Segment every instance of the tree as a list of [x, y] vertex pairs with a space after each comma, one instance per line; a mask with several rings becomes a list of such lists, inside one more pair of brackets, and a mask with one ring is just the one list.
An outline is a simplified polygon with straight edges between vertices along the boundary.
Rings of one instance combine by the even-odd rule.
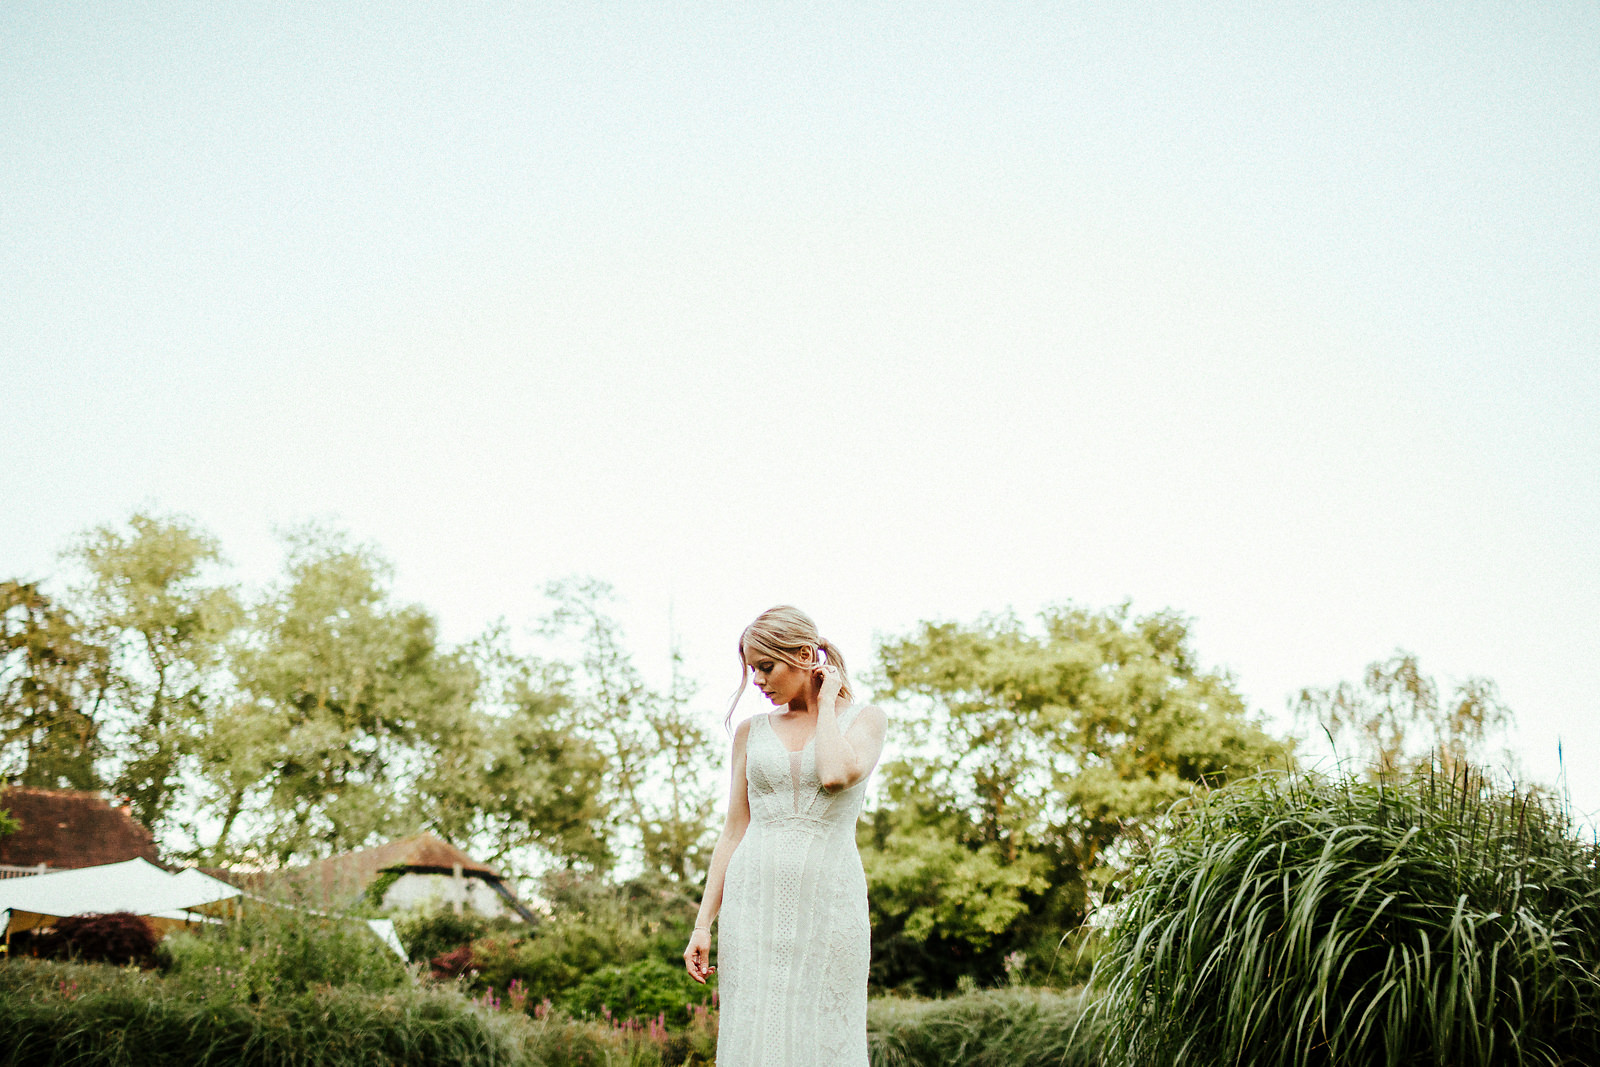
[[413, 830], [420, 820], [414, 788], [426, 747], [460, 726], [475, 696], [476, 674], [464, 655], [439, 645], [435, 618], [420, 606], [394, 603], [389, 593], [390, 568], [370, 547], [354, 545], [337, 533], [309, 525], [288, 534], [287, 574], [278, 587], [252, 610], [249, 632], [232, 657], [240, 694], [216, 739], [239, 740], [239, 746], [213, 745], [202, 764], [223, 810], [221, 830], [213, 848], [219, 855], [240, 849], [232, 840], [243, 817], [248, 847], [279, 862], [331, 854]]
[[122, 529], [107, 524], [84, 533], [64, 555], [84, 568], [85, 581], [74, 590], [74, 601], [95, 641], [108, 651], [105, 748], [112, 754], [109, 789], [129, 799], [137, 819], [159, 832], [171, 814], [180, 788], [181, 763], [193, 753], [221, 696], [220, 667], [226, 639], [239, 620], [239, 603], [231, 588], [207, 580], [208, 572], [223, 562], [217, 539], [186, 520], [137, 512]]
[[1324, 731], [1339, 755], [1356, 758], [1373, 779], [1412, 767], [1435, 763], [1452, 776], [1466, 766], [1481, 766], [1489, 760], [1488, 744], [1511, 727], [1515, 717], [1501, 699], [1493, 680], [1473, 676], [1453, 685], [1449, 699], [1442, 699], [1439, 682], [1422, 672], [1416, 655], [1398, 649], [1388, 660], [1369, 663], [1359, 684], [1341, 682], [1329, 688], [1303, 688], [1293, 706], [1297, 721]]
[[611, 858], [604, 832], [607, 814], [600, 788], [606, 765], [599, 747], [577, 730], [572, 702], [559, 669], [531, 657], [514, 655], [506, 646], [504, 627], [494, 627], [467, 650], [478, 675], [475, 702], [457, 722], [424, 741], [423, 771], [417, 785], [425, 822], [450, 840], [472, 841], [486, 861], [498, 864], [531, 847], [566, 867], [604, 868]]
[[547, 593], [556, 604], [545, 625], [546, 635], [576, 640], [577, 663], [568, 680], [580, 730], [593, 741], [605, 761], [605, 801], [610, 813], [612, 831], [645, 868], [677, 882], [698, 880], [708, 863], [718, 754], [700, 718], [688, 708], [695, 689], [681, 673], [681, 660], [675, 648], [672, 653], [672, 681], [665, 695], [646, 685], [623, 641], [620, 626], [608, 611], [614, 595], [610, 585], [590, 578], [551, 583]]
[[682, 673], [682, 654], [675, 646], [671, 653], [671, 679], [666, 693], [645, 704], [645, 718], [653, 738], [650, 779], [656, 787], [642, 814], [642, 848], [645, 866], [681, 884], [698, 885], [707, 871], [714, 842], [717, 772], [720, 766], [719, 750], [713, 746], [703, 718], [689, 709], [698, 687]]
[[[1101, 612], [1068, 606], [1044, 610], [1037, 629], [1010, 615], [984, 618], [973, 624], [931, 623], [879, 647], [883, 697], [904, 702], [908, 753], [883, 768], [885, 797], [862, 836], [876, 918], [880, 983], [950, 987], [959, 973], [997, 977], [1004, 953], [1023, 950], [1037, 958], [1083, 920], [1095, 889], [1107, 883], [1121, 838], [1190, 792], [1285, 760], [1285, 747], [1265, 734], [1224, 672], [1203, 670], [1195, 660], [1185, 619], [1169, 611], [1130, 619], [1126, 606]], [[993, 907], [970, 902], [973, 885], [984, 885]], [[953, 926], [927, 918], [943, 914], [965, 916]], [[935, 932], [926, 943], [917, 941], [924, 928]]]
[[7, 775], [24, 785], [53, 788], [98, 789], [102, 783], [95, 765], [102, 752], [98, 715], [107, 687], [107, 650], [85, 637], [71, 615], [32, 583], [0, 581], [0, 756]]

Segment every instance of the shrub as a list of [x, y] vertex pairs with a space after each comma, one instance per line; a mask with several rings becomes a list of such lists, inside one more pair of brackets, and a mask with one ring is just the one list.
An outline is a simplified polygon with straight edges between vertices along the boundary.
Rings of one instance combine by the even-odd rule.
[[985, 991], [945, 1000], [925, 1001], [878, 997], [869, 1002], [869, 1051], [872, 1067], [1090, 1067], [1101, 1063], [1092, 1027], [1078, 1025], [1084, 1012], [1083, 994], [1033, 989]]
[[711, 989], [694, 981], [681, 964], [675, 967], [656, 958], [648, 958], [623, 966], [602, 967], [567, 991], [557, 1003], [574, 1014], [639, 1019], [661, 1018], [671, 1026], [686, 1025], [692, 1017], [691, 1007], [710, 1001]]
[[468, 944], [434, 957], [429, 963], [431, 976], [438, 980], [451, 980], [476, 975], [476, 962], [473, 944]]
[[[681, 952], [691, 932], [697, 903], [680, 888], [645, 878], [614, 886], [594, 877], [559, 871], [545, 879], [543, 893], [553, 912], [524, 936], [515, 936], [527, 927], [496, 927], [496, 934], [472, 941], [470, 963], [456, 954], [440, 964], [476, 972], [470, 979], [473, 988], [505, 994], [516, 981], [535, 1003], [546, 998], [568, 1004], [573, 988], [608, 968], [626, 968], [645, 960], [655, 960], [681, 976]], [[696, 985], [699, 995], [687, 1004], [704, 998], [707, 990]], [[612, 985], [622, 980], [612, 975]]]
[[1232, 1065], [1432, 1064], [1462, 1067], [1600, 1062], [1600, 980], [1591, 968], [1600, 955], [1600, 880], [1595, 846], [1577, 840], [1565, 813], [1537, 795], [1495, 789], [1468, 774], [1453, 780], [1426, 775], [1375, 784], [1273, 776], [1230, 785], [1179, 814], [1172, 838], [1151, 853], [1124, 899], [1096, 973], [1100, 1013], [1117, 1060], [1141, 1064]]
[[37, 938], [35, 944], [39, 955], [49, 958], [73, 958], [85, 961], [144, 965], [152, 961], [153, 954], [160, 937], [145, 918], [130, 912], [115, 912], [102, 914], [89, 913], [59, 918], [54, 924], [53, 931]]
[[173, 934], [159, 947], [161, 968], [178, 984], [208, 998], [258, 1000], [324, 986], [351, 986], [376, 992], [392, 989], [408, 980], [403, 963], [359, 920], [318, 915], [295, 909], [257, 905], [246, 917], [197, 931]]
[[466, 945], [488, 933], [491, 923], [480, 916], [443, 911], [434, 913], [413, 913], [395, 919], [396, 931], [413, 962], [428, 961]]

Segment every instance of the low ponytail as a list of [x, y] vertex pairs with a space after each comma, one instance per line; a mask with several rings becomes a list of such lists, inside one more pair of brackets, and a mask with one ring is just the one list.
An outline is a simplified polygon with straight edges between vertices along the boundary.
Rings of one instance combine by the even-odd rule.
[[825, 657], [826, 662], [834, 666], [839, 670], [841, 678], [841, 685], [840, 696], [846, 700], [850, 699], [853, 695], [843, 654], [825, 639], [818, 637], [817, 648]]

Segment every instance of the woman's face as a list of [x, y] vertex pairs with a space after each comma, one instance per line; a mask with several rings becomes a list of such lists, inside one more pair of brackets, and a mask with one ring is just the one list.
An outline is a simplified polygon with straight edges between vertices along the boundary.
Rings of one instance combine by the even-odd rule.
[[[752, 650], [746, 650], [746, 663], [751, 669], [754, 683], [775, 706], [785, 706], [796, 700], [810, 686], [813, 676], [811, 670], [805, 667], [796, 667], [786, 662]], [[804, 650], [795, 657], [810, 663], [815, 658], [809, 650]]]

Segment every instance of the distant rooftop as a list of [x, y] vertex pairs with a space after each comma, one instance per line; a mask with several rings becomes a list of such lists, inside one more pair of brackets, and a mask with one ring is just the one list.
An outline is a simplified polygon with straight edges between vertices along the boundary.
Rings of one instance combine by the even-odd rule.
[[0, 789], [0, 809], [7, 810], [21, 825], [15, 833], [0, 838], [0, 866], [45, 866], [61, 869], [89, 867], [141, 858], [154, 863], [160, 862], [152, 832], [132, 817], [128, 807], [113, 805], [96, 791], [60, 790], [13, 786]]
[[329, 901], [360, 893], [383, 872], [392, 870], [425, 873], [452, 874], [458, 864], [464, 875], [499, 883], [501, 875], [492, 868], [431, 833], [424, 832], [371, 848], [345, 853], [314, 862], [288, 873], [298, 880], [317, 885], [325, 899]]

